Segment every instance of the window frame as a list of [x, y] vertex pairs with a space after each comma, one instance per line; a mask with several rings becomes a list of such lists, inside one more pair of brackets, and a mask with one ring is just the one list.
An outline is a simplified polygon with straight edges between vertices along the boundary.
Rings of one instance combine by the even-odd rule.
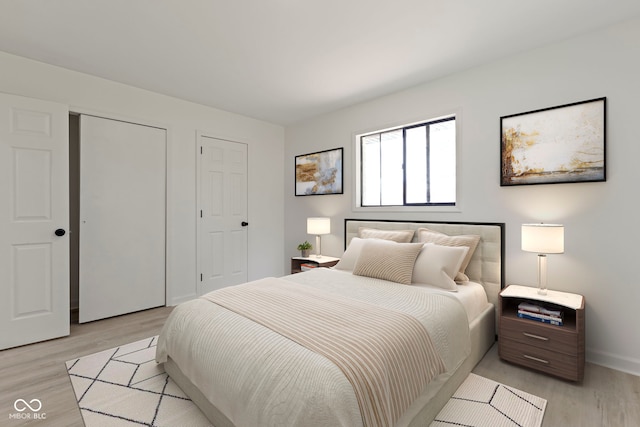
[[[353, 133], [354, 154], [352, 163], [356, 173], [353, 180], [353, 210], [364, 212], [461, 212], [460, 187], [461, 164], [460, 160], [461, 146], [461, 113], [456, 111], [429, 119], [413, 121], [406, 123]], [[452, 203], [432, 203], [428, 204], [416, 203], [406, 203], [406, 171], [403, 166], [403, 205], [362, 205], [362, 159], [361, 138], [370, 135], [402, 129], [403, 135], [403, 144], [406, 144], [406, 130], [408, 129], [451, 120], [455, 120], [456, 135], [455, 139], [456, 185], [455, 189], [456, 201]], [[406, 145], [403, 149], [403, 161], [406, 162]]]

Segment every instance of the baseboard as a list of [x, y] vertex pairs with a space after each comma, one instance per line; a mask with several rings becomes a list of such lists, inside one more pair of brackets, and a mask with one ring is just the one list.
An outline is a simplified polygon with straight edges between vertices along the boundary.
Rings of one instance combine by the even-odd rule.
[[586, 358], [588, 362], [596, 364], [620, 371], [628, 373], [636, 376], [640, 376], [640, 360], [621, 356], [606, 352], [591, 349], [587, 349]]
[[191, 294], [185, 295], [178, 297], [174, 297], [167, 301], [167, 306], [174, 306], [179, 304], [193, 299], [197, 297], [197, 294], [193, 293]]

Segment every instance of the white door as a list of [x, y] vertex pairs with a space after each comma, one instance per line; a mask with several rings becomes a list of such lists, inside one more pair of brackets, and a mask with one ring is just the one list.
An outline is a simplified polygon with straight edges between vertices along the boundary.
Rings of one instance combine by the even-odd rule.
[[79, 279], [79, 319], [81, 323], [165, 305], [166, 130], [162, 129], [92, 116], [82, 115], [80, 119], [80, 218]]
[[247, 230], [248, 226], [247, 211], [247, 145], [199, 135], [198, 188], [198, 291], [199, 295], [227, 286], [243, 283], [247, 281]]
[[0, 350], [12, 347], [69, 335], [69, 221], [68, 106], [0, 93], [0, 324]]

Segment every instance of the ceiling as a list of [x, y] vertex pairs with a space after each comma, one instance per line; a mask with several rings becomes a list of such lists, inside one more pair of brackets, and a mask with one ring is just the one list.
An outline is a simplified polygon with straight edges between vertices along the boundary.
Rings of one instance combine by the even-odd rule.
[[308, 118], [391, 93], [468, 68], [570, 37], [640, 15], [640, 0], [548, 0], [526, 1], [500, 0], [153, 0], [0, 0], [0, 50], [25, 57], [228, 111], [286, 126]]

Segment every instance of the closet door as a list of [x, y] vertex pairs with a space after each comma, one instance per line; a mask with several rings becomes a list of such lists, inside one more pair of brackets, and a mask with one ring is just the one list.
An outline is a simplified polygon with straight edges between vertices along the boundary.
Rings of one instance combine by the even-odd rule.
[[165, 305], [166, 134], [166, 130], [162, 129], [92, 116], [82, 115], [80, 121], [80, 227], [79, 270], [79, 319], [81, 323], [141, 310]]

